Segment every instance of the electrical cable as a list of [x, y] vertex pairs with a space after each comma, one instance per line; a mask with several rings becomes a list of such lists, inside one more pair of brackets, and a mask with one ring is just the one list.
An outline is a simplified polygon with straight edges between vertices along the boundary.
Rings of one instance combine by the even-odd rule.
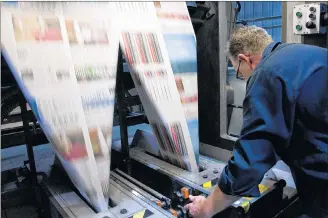
[[237, 24], [242, 24], [244, 26], [248, 26], [248, 23], [244, 20], [237, 21], [238, 16], [242, 8], [241, 4], [238, 0], [236, 3], [237, 3], [237, 7], [235, 9], [235, 15], [234, 22], [235, 26]]

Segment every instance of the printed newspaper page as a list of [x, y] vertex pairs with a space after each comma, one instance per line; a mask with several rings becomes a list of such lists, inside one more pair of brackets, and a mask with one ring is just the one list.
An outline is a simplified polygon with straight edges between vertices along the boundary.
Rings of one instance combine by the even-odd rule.
[[[130, 71], [146, 113], [158, 142], [161, 155], [166, 160], [176, 165], [193, 172], [197, 172], [198, 168], [196, 159], [199, 155], [198, 143], [194, 149], [190, 136], [186, 119], [185, 110], [181, 103], [181, 99], [173, 73], [170, 61], [170, 55], [166, 47], [167, 43], [162, 30], [160, 21], [157, 14], [156, 9], [158, 2], [116, 2], [116, 9], [120, 14], [119, 21], [121, 28], [120, 41], [124, 56], [129, 65]], [[190, 85], [186, 83], [185, 94], [187, 97], [192, 96], [187, 88], [193, 89]], [[194, 36], [192, 31], [188, 30], [192, 38], [191, 46], [194, 46]], [[190, 76], [190, 81], [197, 81], [197, 78]], [[197, 71], [193, 67], [189, 72], [193, 73]], [[183, 39], [183, 35], [179, 37]]]
[[184, 110], [185, 116], [187, 120], [188, 127], [195, 153], [197, 164], [199, 159], [199, 148], [198, 125], [198, 98], [197, 75], [197, 60], [196, 39], [186, 3], [184, 2], [154, 2], [157, 16], [159, 20], [165, 44], [168, 54], [171, 66], [176, 84]]
[[116, 79], [116, 69], [119, 41], [119, 33], [110, 16], [115, 16], [109, 3], [101, 2], [97, 3], [37, 2], [1, 2], [1, 37], [2, 51], [19, 85], [46, 135], [72, 181], [83, 196], [99, 211], [108, 210], [108, 190], [110, 163], [110, 151]]

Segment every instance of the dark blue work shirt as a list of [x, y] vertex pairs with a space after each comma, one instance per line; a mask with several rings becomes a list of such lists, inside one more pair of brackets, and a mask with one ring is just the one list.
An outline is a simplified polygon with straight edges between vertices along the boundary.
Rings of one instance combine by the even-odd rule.
[[262, 59], [253, 72], [247, 83], [246, 94], [243, 104], [243, 125], [240, 138], [236, 141], [232, 157], [222, 173], [218, 185], [225, 194], [240, 196], [260, 196], [258, 185], [267, 171], [275, 165], [279, 158], [290, 166], [301, 201], [306, 201], [305, 196], [311, 203], [320, 191], [314, 193], [314, 189], [320, 190], [323, 197], [327, 202], [321, 202], [321, 208], [328, 209], [328, 110], [328, 49], [301, 44], [286, 44], [272, 43], [264, 50]]

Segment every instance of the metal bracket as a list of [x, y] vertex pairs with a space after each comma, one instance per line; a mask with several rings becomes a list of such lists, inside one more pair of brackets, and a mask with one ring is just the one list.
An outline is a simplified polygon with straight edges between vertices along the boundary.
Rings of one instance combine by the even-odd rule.
[[128, 136], [127, 127], [127, 122], [126, 107], [124, 103], [125, 94], [124, 90], [123, 69], [123, 62], [122, 51], [120, 47], [119, 48], [118, 56], [117, 69], [117, 101], [119, 113], [119, 120], [120, 130], [121, 142], [122, 148], [121, 146], [121, 151], [123, 155], [123, 158], [121, 162], [122, 166], [127, 169], [128, 174], [130, 174], [131, 169], [130, 164]]
[[205, 19], [208, 20], [214, 16], [215, 15], [215, 11], [214, 7], [213, 7], [211, 2], [207, 2], [206, 1], [205, 6], [208, 6], [210, 8], [205, 15]]
[[[31, 143], [31, 133], [29, 124], [30, 120], [29, 118], [28, 120], [28, 115], [27, 108], [26, 104], [27, 104], [26, 100], [23, 94], [21, 94], [19, 98], [19, 102], [21, 110], [22, 119], [24, 132], [25, 136], [25, 140], [27, 151], [28, 158], [28, 162], [30, 167], [31, 179], [32, 184], [35, 185], [37, 184], [37, 176], [35, 162], [33, 147], [33, 146]], [[25, 161], [24, 164], [25, 166]]]

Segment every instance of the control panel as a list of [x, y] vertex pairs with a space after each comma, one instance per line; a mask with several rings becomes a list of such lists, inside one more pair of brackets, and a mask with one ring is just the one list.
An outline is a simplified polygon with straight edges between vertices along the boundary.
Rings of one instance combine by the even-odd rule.
[[328, 5], [321, 3], [313, 3], [309, 4], [305, 4], [296, 6], [293, 9], [293, 33], [298, 35], [317, 34], [324, 34], [327, 32], [327, 28], [323, 23], [323, 18], [324, 14], [328, 12], [327, 7], [328, 9]]

